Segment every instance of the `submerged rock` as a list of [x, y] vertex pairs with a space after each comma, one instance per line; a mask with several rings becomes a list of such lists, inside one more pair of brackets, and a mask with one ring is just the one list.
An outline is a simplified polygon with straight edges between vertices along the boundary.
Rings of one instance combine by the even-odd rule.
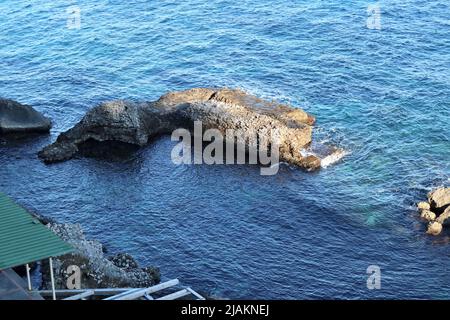
[[[46, 226], [65, 241], [71, 244], [77, 250], [73, 253], [67, 254], [53, 259], [53, 263], [55, 279], [55, 285], [57, 289], [66, 289], [68, 279], [71, 274], [67, 274], [67, 268], [72, 265], [79, 266], [81, 273], [81, 288], [103, 288], [126, 287], [147, 287], [159, 283], [160, 279], [159, 269], [152, 267], [140, 268], [135, 260], [129, 254], [119, 254], [109, 259], [104, 254], [103, 246], [100, 242], [93, 240], [87, 240], [79, 224], [64, 224], [50, 223]], [[43, 287], [50, 288], [49, 265], [45, 260], [42, 265]]]
[[420, 202], [417, 206], [421, 213], [421, 217], [425, 220], [429, 221], [427, 233], [435, 236], [439, 235], [442, 231], [444, 226], [450, 219], [450, 188], [446, 188], [442, 187], [432, 191], [428, 195], [428, 202]]
[[30, 106], [21, 104], [12, 100], [0, 98], [0, 134], [25, 133], [31, 133], [48, 132], [51, 127], [51, 120], [40, 114], [40, 113]]
[[90, 110], [77, 125], [58, 137], [56, 142], [39, 152], [39, 157], [47, 163], [67, 160], [77, 155], [84, 155], [92, 151], [97, 151], [97, 147], [90, 147], [99, 143], [108, 143], [110, 148], [116, 143], [132, 145], [139, 147], [145, 146], [153, 136], [171, 133], [174, 129], [183, 128], [192, 130], [194, 121], [201, 121], [204, 129], [214, 128], [218, 130], [225, 136], [228, 129], [241, 130], [247, 137], [256, 134], [258, 141], [268, 137], [263, 137], [264, 132], [277, 131], [279, 139], [280, 160], [309, 170], [320, 168], [321, 162], [318, 157], [305, 157], [299, 152], [311, 144], [312, 129], [315, 119], [303, 110], [280, 104], [263, 100], [239, 90], [222, 89], [197, 88], [184, 91], [168, 93], [155, 102], [136, 103], [125, 101], [116, 101], [104, 103]]

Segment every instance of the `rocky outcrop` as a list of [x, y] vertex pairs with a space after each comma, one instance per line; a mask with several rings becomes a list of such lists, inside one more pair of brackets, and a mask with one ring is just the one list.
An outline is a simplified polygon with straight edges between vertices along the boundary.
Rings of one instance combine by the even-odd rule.
[[321, 163], [320, 158], [314, 155], [303, 156], [301, 151], [311, 144], [312, 129], [315, 119], [303, 110], [280, 104], [263, 100], [239, 90], [198, 88], [179, 92], [170, 92], [154, 102], [135, 103], [127, 101], [116, 101], [104, 103], [90, 110], [77, 125], [58, 137], [55, 143], [46, 147], [39, 153], [39, 157], [48, 163], [67, 160], [77, 155], [82, 155], [90, 151], [100, 149], [100, 145], [113, 143], [122, 147], [145, 146], [153, 136], [171, 133], [174, 129], [183, 128], [192, 130], [194, 121], [201, 121], [204, 130], [212, 128], [219, 130], [225, 137], [228, 129], [241, 130], [247, 136], [256, 135], [258, 141], [267, 137], [261, 136], [270, 132], [277, 131], [278, 137], [280, 160], [311, 170], [319, 168]]
[[[80, 283], [82, 288], [146, 287], [152, 286], [160, 281], [160, 274], [158, 269], [153, 267], [140, 268], [135, 260], [128, 254], [124, 253], [118, 254], [108, 259], [105, 255], [103, 246], [100, 242], [93, 240], [87, 240], [79, 224], [64, 224], [50, 223], [46, 226], [56, 234], [75, 248], [75, 252], [58, 257], [53, 259], [53, 264], [55, 279], [55, 285], [57, 289], [66, 289], [68, 277], [72, 274], [68, 274], [68, 267], [74, 265], [80, 268], [81, 279]], [[50, 284], [49, 267], [47, 262], [43, 261], [42, 267], [43, 287], [50, 288]]]
[[432, 210], [439, 212], [443, 212], [450, 204], [450, 188], [438, 188], [428, 194], [428, 201]]
[[417, 205], [421, 215], [421, 218], [428, 221], [427, 233], [433, 235], [439, 235], [443, 229], [443, 225], [449, 220], [450, 216], [450, 188], [439, 188], [434, 190], [428, 194], [428, 202], [419, 202]]
[[0, 98], [0, 134], [18, 133], [47, 132], [51, 129], [51, 121], [42, 115], [30, 106], [21, 104], [12, 100]]

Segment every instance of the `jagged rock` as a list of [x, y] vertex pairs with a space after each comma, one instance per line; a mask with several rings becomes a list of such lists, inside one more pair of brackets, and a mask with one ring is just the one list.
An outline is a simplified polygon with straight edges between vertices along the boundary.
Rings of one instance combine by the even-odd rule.
[[90, 110], [76, 126], [59, 136], [54, 144], [46, 147], [39, 153], [39, 157], [48, 163], [67, 160], [77, 155], [82, 155], [91, 150], [97, 151], [99, 143], [116, 143], [141, 147], [147, 144], [152, 137], [163, 134], [167, 134], [178, 128], [192, 129], [194, 121], [202, 121], [203, 129], [216, 128], [226, 137], [226, 129], [241, 130], [248, 136], [256, 135], [258, 140], [266, 138], [267, 132], [276, 130], [279, 137], [280, 160], [311, 170], [320, 168], [320, 159], [316, 157], [305, 158], [299, 151], [310, 145], [314, 118], [302, 110], [273, 102], [268, 102], [239, 90], [198, 88], [184, 91], [168, 93], [155, 102], [135, 103], [124, 101], [116, 101], [104, 103]]
[[447, 219], [449, 219], [450, 217], [450, 206], [440, 215], [439, 216], [436, 220], [438, 222], [442, 224], [446, 223]]
[[431, 208], [429, 203], [427, 202], [419, 202], [417, 206], [419, 210], [430, 210], [430, 208]]
[[441, 187], [432, 191], [428, 193], [428, 202], [418, 202], [418, 208], [421, 214], [421, 218], [429, 222], [427, 230], [427, 234], [436, 235], [441, 234], [443, 227], [447, 225], [450, 220], [450, 188]]
[[422, 210], [421, 214], [421, 218], [428, 221], [432, 221], [436, 219], [436, 214], [433, 212], [429, 210]]
[[443, 228], [441, 223], [437, 222], [438, 221], [434, 221], [429, 223], [427, 231], [427, 234], [430, 234], [435, 236], [439, 235], [442, 231]]
[[450, 206], [450, 188], [442, 188], [444, 187], [436, 189], [428, 194], [428, 200], [431, 206], [431, 209], [437, 213], [443, 212], [444, 211], [446, 207]]
[[[154, 285], [160, 281], [159, 269], [153, 267], [143, 268], [139, 268], [136, 262], [131, 256], [124, 254], [120, 255], [127, 258], [128, 264], [117, 265], [105, 256], [100, 242], [93, 240], [87, 240], [79, 224], [62, 224], [50, 223], [46, 226], [64, 240], [72, 245], [77, 250], [73, 253], [67, 254], [53, 259], [55, 283], [57, 289], [66, 289], [68, 279], [67, 268], [72, 265], [78, 266], [81, 271], [81, 288], [133, 287], [146, 287]], [[47, 262], [43, 261], [42, 269], [43, 283], [44, 288], [50, 288], [49, 266]]]
[[138, 268], [138, 264], [137, 263], [132, 256], [127, 253], [120, 253], [110, 258], [113, 264], [120, 268], [128, 270], [129, 269], [133, 269]]
[[15, 133], [48, 132], [51, 127], [51, 121], [36, 111], [32, 106], [24, 105], [12, 100], [0, 98], [0, 134]]

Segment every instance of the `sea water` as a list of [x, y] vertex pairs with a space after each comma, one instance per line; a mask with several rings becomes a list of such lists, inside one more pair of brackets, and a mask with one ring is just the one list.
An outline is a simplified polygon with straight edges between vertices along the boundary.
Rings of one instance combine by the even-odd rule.
[[[427, 236], [414, 206], [435, 186], [450, 185], [450, 5], [448, 1], [393, 0], [374, 3], [367, 1], [268, 1], [264, 0], [226, 1], [105, 1], [5, 1], [0, 1], [0, 95], [29, 104], [53, 119], [51, 135], [16, 141], [0, 141], [0, 190], [37, 211], [61, 222], [81, 223], [89, 237], [102, 241], [111, 253], [125, 251], [135, 256], [141, 265], [159, 265], [164, 278], [179, 278], [184, 284], [219, 297], [236, 298], [450, 298], [449, 232], [437, 237]], [[260, 176], [258, 166], [218, 165], [174, 165], [169, 156], [175, 143], [165, 136], [125, 159], [111, 160], [82, 158], [47, 166], [37, 159], [37, 152], [79, 121], [86, 111], [104, 100], [152, 101], [167, 91], [207, 86], [224, 86], [244, 89], [252, 94], [300, 107], [317, 117], [314, 140], [339, 147], [347, 154], [318, 172], [310, 173], [282, 164], [276, 176]], [[367, 268], [376, 265], [381, 270], [381, 288], [369, 290]]]

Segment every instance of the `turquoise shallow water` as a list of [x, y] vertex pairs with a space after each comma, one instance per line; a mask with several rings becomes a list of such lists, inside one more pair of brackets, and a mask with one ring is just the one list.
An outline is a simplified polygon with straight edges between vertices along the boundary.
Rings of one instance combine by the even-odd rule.
[[[0, 1], [0, 95], [30, 104], [53, 119], [52, 135], [18, 142], [3, 141], [0, 145], [0, 190], [44, 214], [65, 222], [80, 222], [89, 235], [104, 242], [112, 252], [125, 250], [136, 256], [140, 262], [158, 265], [167, 279], [177, 277], [195, 289], [231, 298], [450, 298], [449, 233], [433, 239], [426, 235], [413, 207], [431, 188], [450, 183], [450, 4], [445, 1], [381, 1], [381, 31], [366, 27], [368, 1], [240, 1], [167, 1], [163, 2], [129, 1], [56, 1], [46, 5], [36, 1]], [[262, 177], [255, 166], [174, 166], [169, 158], [173, 142], [164, 137], [125, 161], [80, 159], [49, 166], [43, 165], [36, 157], [37, 151], [76, 123], [88, 109], [102, 101], [113, 99], [152, 100], [169, 91], [199, 86], [225, 86], [242, 88], [258, 96], [300, 106], [317, 117], [316, 140], [333, 142], [351, 152], [342, 162], [316, 173], [306, 173], [284, 165], [274, 177]], [[375, 264], [382, 268], [381, 290], [367, 290], [366, 285], [366, 268]], [[66, 8], [76, 4], [81, 10], [81, 29], [68, 29]]]

